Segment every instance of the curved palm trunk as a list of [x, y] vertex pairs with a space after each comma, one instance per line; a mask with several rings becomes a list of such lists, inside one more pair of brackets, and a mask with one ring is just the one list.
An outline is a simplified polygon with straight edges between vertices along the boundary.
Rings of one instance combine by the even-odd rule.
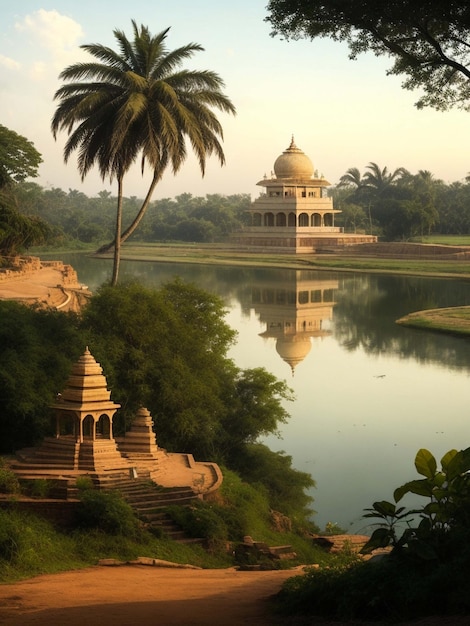
[[121, 239], [122, 217], [123, 191], [123, 177], [122, 174], [118, 177], [118, 198], [116, 220], [116, 231], [115, 236], [113, 272], [112, 276], [111, 285], [115, 286], [117, 283], [119, 271], [121, 248]]
[[[121, 234], [119, 246], [127, 240], [133, 233], [139, 225], [145, 214], [156, 186], [160, 179], [161, 179], [162, 173], [154, 172], [154, 175], [151, 184], [141, 207], [138, 213], [129, 227]], [[114, 247], [116, 249], [116, 238], [111, 242], [101, 247], [97, 252], [101, 254], [108, 252]]]

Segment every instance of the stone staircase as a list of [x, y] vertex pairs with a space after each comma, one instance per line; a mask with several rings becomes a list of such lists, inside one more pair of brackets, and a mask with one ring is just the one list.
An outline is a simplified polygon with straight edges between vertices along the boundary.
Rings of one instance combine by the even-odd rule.
[[138, 479], [119, 475], [100, 477], [99, 484], [100, 489], [118, 491], [126, 502], [131, 506], [138, 516], [147, 526], [160, 529], [165, 536], [182, 543], [192, 543], [201, 542], [200, 539], [189, 538], [184, 532], [163, 509], [168, 506], [174, 505], [187, 506], [195, 502], [198, 496], [190, 487], [180, 487], [164, 488], [154, 483], [140, 473]]

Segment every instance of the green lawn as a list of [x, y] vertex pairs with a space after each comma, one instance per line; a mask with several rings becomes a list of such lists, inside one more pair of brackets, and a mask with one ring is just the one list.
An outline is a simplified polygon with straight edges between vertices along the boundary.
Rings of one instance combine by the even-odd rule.
[[470, 246], [470, 235], [442, 235], [437, 234], [418, 238], [412, 240], [418, 243], [433, 244], [449, 245], [458, 246]]

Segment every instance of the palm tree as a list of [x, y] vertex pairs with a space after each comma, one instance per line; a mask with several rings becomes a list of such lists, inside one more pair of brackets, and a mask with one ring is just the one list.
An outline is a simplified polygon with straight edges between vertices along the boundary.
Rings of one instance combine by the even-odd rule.
[[391, 172], [385, 166], [382, 170], [375, 162], [371, 162], [366, 167], [369, 171], [364, 174], [364, 181], [367, 186], [375, 188], [377, 192], [381, 193], [385, 189], [392, 184], [398, 181], [402, 177], [408, 175], [408, 172], [405, 168], [401, 167]]
[[[146, 26], [132, 22], [134, 34], [131, 42], [121, 30], [113, 30], [119, 48], [118, 52], [97, 43], [80, 46], [99, 61], [73, 64], [62, 71], [59, 77], [69, 82], [58, 89], [54, 98], [60, 102], [52, 120], [52, 131], [55, 138], [60, 130], [65, 130], [69, 136], [64, 149], [64, 159], [66, 163], [73, 151], [78, 150], [78, 167], [83, 179], [93, 165], [97, 164], [102, 178], [116, 179], [118, 184], [118, 198], [115, 239], [107, 248], [115, 247], [112, 285], [117, 283], [121, 244], [134, 232], [146, 211], [155, 188], [169, 164], [176, 175], [187, 156], [187, 141], [195, 153], [203, 176], [207, 157], [216, 154], [222, 166], [226, 162], [220, 141], [223, 137], [222, 127], [213, 109], [235, 114], [235, 107], [222, 90], [224, 83], [216, 73], [207, 70], [193, 71], [181, 69], [182, 62], [204, 48], [194, 42], [169, 52], [165, 44], [169, 27], [153, 37]], [[142, 206], [130, 227], [121, 234], [123, 183], [125, 174], [140, 156], [142, 173], [147, 162], [152, 172], [152, 180]]]
[[366, 184], [358, 168], [352, 167], [347, 170], [345, 174], [341, 177], [337, 187], [355, 187], [357, 190], [365, 186]]

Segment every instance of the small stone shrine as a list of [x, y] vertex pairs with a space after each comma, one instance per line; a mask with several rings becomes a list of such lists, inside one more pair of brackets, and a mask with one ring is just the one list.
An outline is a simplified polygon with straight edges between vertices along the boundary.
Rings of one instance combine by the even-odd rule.
[[74, 366], [63, 393], [58, 395], [56, 402], [50, 406], [55, 414], [55, 437], [46, 437], [39, 447], [17, 451], [16, 460], [11, 463], [11, 468], [19, 477], [31, 479], [46, 478], [62, 480], [74, 483], [79, 476], [89, 476], [97, 487], [118, 476], [145, 477], [164, 487], [189, 487], [200, 496], [217, 490], [222, 481], [221, 471], [215, 463], [195, 461], [191, 454], [169, 453], [157, 445], [151, 415], [146, 408], [139, 408], [129, 431], [121, 438], [113, 438], [113, 418], [120, 405], [111, 400], [111, 393], [107, 388], [107, 382], [100, 366], [87, 348]]

